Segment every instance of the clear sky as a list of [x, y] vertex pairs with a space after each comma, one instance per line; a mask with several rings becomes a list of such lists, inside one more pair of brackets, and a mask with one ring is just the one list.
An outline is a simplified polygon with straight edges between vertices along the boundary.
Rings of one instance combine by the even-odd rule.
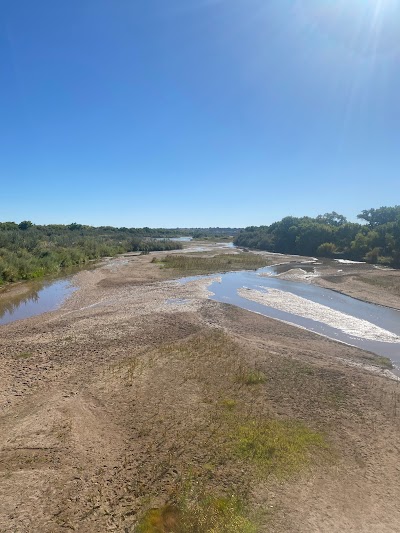
[[0, 220], [31, 220], [38, 224], [79, 222], [94, 225], [139, 226], [240, 226], [268, 224], [287, 215], [314, 215], [334, 210], [352, 218], [363, 209], [400, 203], [400, 0], [0, 0]]

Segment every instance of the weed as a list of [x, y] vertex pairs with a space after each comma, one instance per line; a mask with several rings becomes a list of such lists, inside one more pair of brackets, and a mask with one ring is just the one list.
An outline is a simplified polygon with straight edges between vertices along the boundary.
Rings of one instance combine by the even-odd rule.
[[33, 354], [29, 352], [21, 352], [14, 357], [17, 359], [26, 359], [32, 356]]
[[394, 368], [392, 362], [388, 357], [380, 356], [375, 356], [374, 358], [374, 362], [379, 366], [386, 369], [392, 369]]
[[237, 403], [235, 400], [231, 399], [224, 399], [221, 401], [221, 405], [225, 408], [229, 410], [233, 410], [236, 407]]
[[137, 533], [159, 533], [178, 532], [180, 518], [180, 514], [177, 508], [169, 505], [168, 505], [158, 509], [150, 509], [145, 515], [139, 524], [136, 529]]
[[246, 385], [252, 385], [261, 384], [266, 382], [266, 376], [263, 372], [255, 370], [248, 371], [242, 370], [241, 370], [237, 377], [237, 381]]
[[167, 505], [159, 509], [152, 509], [147, 512], [137, 527], [136, 532], [142, 533], [256, 533], [257, 527], [245, 515], [245, 509], [243, 503], [234, 496], [226, 497], [219, 497], [208, 493], [193, 494], [191, 490], [180, 496], [176, 505]]
[[300, 470], [309, 463], [311, 448], [326, 448], [327, 446], [322, 435], [295, 421], [287, 420], [272, 420], [251, 420], [237, 428], [232, 437], [235, 455], [242, 459], [250, 461], [258, 468], [261, 473], [268, 474], [273, 473], [279, 477], [285, 477]]

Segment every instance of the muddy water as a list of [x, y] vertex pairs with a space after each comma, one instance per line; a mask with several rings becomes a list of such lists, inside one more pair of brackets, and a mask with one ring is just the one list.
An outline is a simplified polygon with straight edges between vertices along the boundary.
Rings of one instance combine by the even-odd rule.
[[[396, 366], [400, 368], [400, 342], [384, 342], [373, 338], [365, 338], [365, 332], [371, 337], [377, 326], [400, 337], [400, 311], [360, 301], [327, 289], [308, 283], [285, 280], [275, 276], [293, 268], [301, 268], [307, 272], [313, 273], [313, 265], [298, 263], [289, 265], [262, 268], [257, 271], [233, 272], [218, 275], [222, 281], [212, 283], [208, 288], [214, 295], [209, 297], [217, 302], [229, 303], [250, 311], [287, 322], [374, 353], [378, 355], [389, 357]], [[300, 316], [294, 312], [288, 312], [269, 305], [248, 299], [238, 294], [238, 290], [243, 288], [254, 289], [261, 294], [268, 293], [268, 289], [274, 289], [281, 292], [283, 302], [295, 299], [291, 295], [302, 298], [320, 313], [316, 320]], [[359, 319], [358, 323], [362, 325], [359, 334], [348, 334], [340, 328], [340, 323], [330, 323], [323, 311], [325, 308], [335, 310], [337, 315], [342, 318], [341, 323], [346, 323], [347, 316]], [[194, 278], [186, 278], [180, 281], [184, 282]]]

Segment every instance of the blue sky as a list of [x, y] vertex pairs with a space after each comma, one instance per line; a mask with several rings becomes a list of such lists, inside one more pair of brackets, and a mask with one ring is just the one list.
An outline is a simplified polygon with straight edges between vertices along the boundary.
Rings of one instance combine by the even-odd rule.
[[314, 215], [335, 210], [353, 219], [364, 208], [400, 204], [400, 0], [67, 0], [0, 0], [0, 220], [31, 220], [36, 223], [69, 223], [73, 221], [95, 225], [168, 227], [185, 226], [240, 226], [268, 224], [287, 215]]

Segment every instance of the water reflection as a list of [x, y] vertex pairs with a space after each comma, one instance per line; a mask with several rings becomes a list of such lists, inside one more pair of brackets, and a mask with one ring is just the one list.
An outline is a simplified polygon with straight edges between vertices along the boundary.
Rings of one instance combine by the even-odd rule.
[[5, 292], [0, 294], [0, 326], [14, 321], [38, 315], [42, 313], [54, 310], [59, 307], [66, 297], [73, 292], [76, 288], [72, 286], [69, 279], [63, 279], [59, 280], [50, 280], [39, 282], [30, 282], [19, 286], [22, 292], [18, 294], [15, 290]]
[[39, 292], [40, 288], [32, 287], [23, 287], [23, 292], [20, 294], [13, 294], [9, 292], [0, 293], [0, 320], [6, 313], [11, 314], [23, 303], [37, 303], [39, 299]]

